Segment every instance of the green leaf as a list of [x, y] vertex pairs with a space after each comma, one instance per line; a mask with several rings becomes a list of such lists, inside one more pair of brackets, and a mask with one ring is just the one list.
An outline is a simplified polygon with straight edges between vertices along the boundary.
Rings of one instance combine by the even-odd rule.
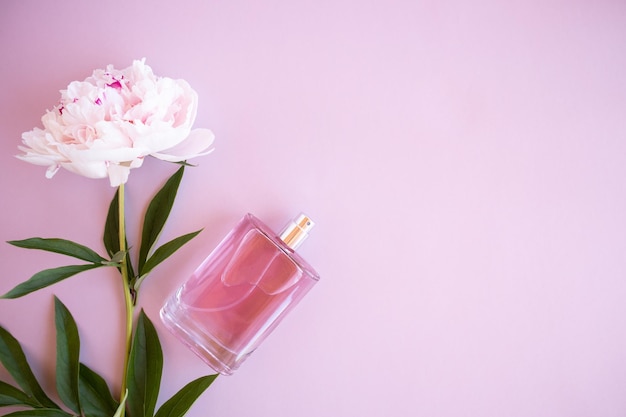
[[155, 417], [183, 417], [192, 405], [197, 399], [211, 384], [217, 378], [218, 374], [214, 374], [198, 378], [186, 385], [160, 407]]
[[184, 160], [182, 161], [172, 161], [172, 163], [177, 164], [183, 166], [193, 167], [197, 167], [198, 166], [187, 162], [188, 161]]
[[116, 264], [120, 264], [128, 254], [129, 250], [123, 251], [120, 250], [112, 256], [111, 261], [112, 263]]
[[118, 193], [116, 192], [110, 204], [105, 224], [103, 239], [104, 246], [109, 256], [112, 257], [120, 251], [119, 238], [119, 200]]
[[7, 406], [18, 406], [41, 407], [41, 406], [36, 400], [17, 388], [13, 386], [2, 381], [0, 381], [0, 407]]
[[[113, 258], [120, 253], [119, 236], [119, 194], [116, 192], [110, 204], [105, 224], [103, 239], [104, 246], [109, 256]], [[127, 250], [126, 253], [126, 262], [128, 277], [131, 278], [135, 276], [130, 256]], [[128, 248], [128, 242], [124, 245]]]
[[57, 358], [56, 369], [56, 387], [60, 398], [66, 406], [76, 413], [80, 414], [79, 388], [79, 363], [80, 341], [77, 326], [70, 312], [60, 300], [55, 295], [55, 317]]
[[85, 417], [111, 417], [119, 406], [119, 403], [114, 399], [104, 378], [89, 368], [85, 365], [80, 363], [79, 383], [80, 403]]
[[5, 298], [14, 299], [46, 287], [84, 271], [104, 266], [103, 264], [88, 264], [84, 265], [74, 265], [66, 266], [44, 270], [37, 273], [28, 280], [18, 285], [0, 298]]
[[42, 406], [48, 408], [58, 408], [58, 406], [51, 400], [47, 396], [36, 379], [27, 361], [24, 353], [20, 344], [7, 330], [0, 326], [0, 361], [9, 373], [26, 394], [30, 396]]
[[58, 253], [94, 263], [99, 263], [106, 260], [91, 249], [87, 247], [72, 241], [64, 239], [52, 238], [31, 238], [29, 239], [14, 241], [9, 241], [8, 243], [15, 246], [28, 249], [35, 249]]
[[128, 397], [128, 407], [129, 415], [133, 417], [152, 417], [153, 415], [159, 391], [163, 364], [163, 358], [161, 346], [154, 326], [142, 309], [139, 316], [131, 350], [127, 377]]
[[171, 211], [184, 171], [184, 166], [181, 166], [166, 182], [162, 188], [157, 193], [148, 206], [144, 220], [141, 244], [139, 252], [138, 269], [142, 271], [149, 253], [155, 244], [160, 234]]
[[124, 409], [125, 411], [125, 406], [128, 395], [128, 390], [126, 390], [123, 398], [113, 417], [118, 417], [122, 416]]
[[159, 264], [169, 257], [181, 247], [201, 232], [202, 229], [191, 233], [180, 236], [164, 244], [155, 250], [152, 256], [145, 263], [140, 273], [141, 276], [145, 276], [155, 268]]
[[5, 417], [73, 417], [72, 415], [64, 411], [57, 409], [38, 409], [34, 410], [27, 410], [19, 411], [11, 413], [5, 415]]

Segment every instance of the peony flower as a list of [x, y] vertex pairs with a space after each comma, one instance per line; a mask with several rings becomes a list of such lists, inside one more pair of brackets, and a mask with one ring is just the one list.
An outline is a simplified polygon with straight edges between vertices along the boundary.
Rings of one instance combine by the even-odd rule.
[[20, 160], [47, 167], [46, 177], [51, 178], [61, 168], [91, 178], [109, 178], [112, 187], [126, 183], [131, 169], [140, 167], [145, 157], [150, 156], [172, 162], [179, 162], [209, 153], [214, 139], [213, 133], [207, 129], [191, 129], [197, 113], [197, 94], [186, 81], [155, 76], [144, 60], [136, 61], [129, 67], [120, 71], [109, 65], [106, 70], [95, 70], [91, 76], [82, 81], [71, 82], [66, 90], [62, 90], [60, 103], [42, 117], [43, 129], [39, 128], [23, 133]]

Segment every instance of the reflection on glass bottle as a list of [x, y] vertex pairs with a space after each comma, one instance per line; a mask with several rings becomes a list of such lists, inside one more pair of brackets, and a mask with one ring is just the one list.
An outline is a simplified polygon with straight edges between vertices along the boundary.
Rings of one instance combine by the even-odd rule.
[[231, 375], [319, 279], [318, 274], [294, 251], [307, 236], [313, 222], [303, 214], [289, 224], [279, 237], [253, 215], [247, 214], [206, 259], [183, 286], [167, 301], [161, 311], [161, 317], [166, 327], [214, 369], [225, 375]]

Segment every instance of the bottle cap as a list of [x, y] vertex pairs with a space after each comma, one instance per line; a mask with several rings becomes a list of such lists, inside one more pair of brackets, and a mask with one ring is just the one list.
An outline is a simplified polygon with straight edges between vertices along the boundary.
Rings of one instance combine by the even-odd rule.
[[314, 226], [314, 222], [305, 214], [300, 214], [297, 218], [293, 220], [288, 224], [280, 235], [280, 239], [289, 247], [294, 250], [308, 237], [309, 230]]

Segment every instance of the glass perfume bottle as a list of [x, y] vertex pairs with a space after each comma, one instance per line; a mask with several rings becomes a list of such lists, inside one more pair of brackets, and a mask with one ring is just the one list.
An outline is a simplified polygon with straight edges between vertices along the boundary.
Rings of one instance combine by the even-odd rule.
[[218, 373], [229, 375], [233, 373], [313, 286], [319, 279], [318, 273], [294, 251], [301, 244], [314, 224], [309, 217], [303, 214], [289, 223], [279, 236], [253, 215], [247, 214], [204, 261], [187, 281], [171, 296], [161, 310], [161, 318], [167, 328]]

